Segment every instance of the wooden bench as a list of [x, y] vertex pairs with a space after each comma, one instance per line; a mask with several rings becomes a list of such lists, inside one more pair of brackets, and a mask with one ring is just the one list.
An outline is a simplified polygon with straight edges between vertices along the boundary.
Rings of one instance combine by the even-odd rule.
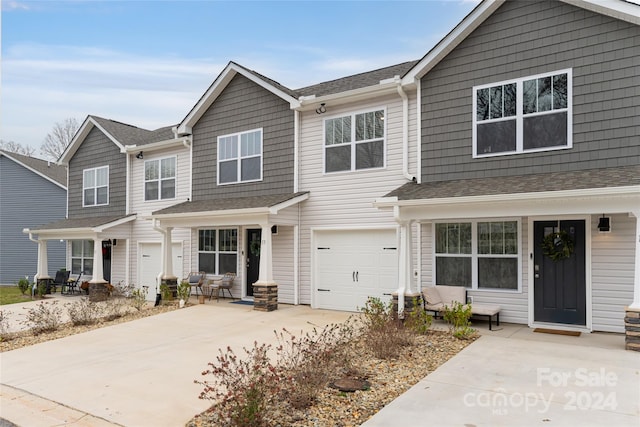
[[[436, 317], [439, 313], [441, 315], [445, 308], [457, 302], [463, 304], [467, 304], [467, 292], [465, 288], [461, 286], [436, 285], [423, 288], [422, 293], [423, 301], [425, 310], [433, 312]], [[492, 317], [496, 316], [496, 325], [499, 326], [499, 313], [501, 309], [500, 305], [477, 303], [471, 303], [471, 310], [473, 316], [486, 316], [489, 321], [489, 330], [492, 330]]]

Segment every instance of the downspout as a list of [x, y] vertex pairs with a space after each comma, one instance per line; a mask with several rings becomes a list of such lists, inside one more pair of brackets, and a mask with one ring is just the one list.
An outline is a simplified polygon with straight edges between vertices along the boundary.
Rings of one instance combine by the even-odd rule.
[[298, 169], [299, 155], [298, 151], [299, 149], [299, 143], [300, 121], [300, 111], [294, 109], [294, 174], [293, 191], [294, 193], [298, 192], [299, 184], [299, 173]]
[[400, 209], [397, 205], [393, 207], [394, 216], [400, 227], [400, 232], [397, 238], [397, 247], [399, 248], [398, 255], [399, 253], [398, 286], [397, 295], [398, 301], [397, 313], [400, 318], [404, 318], [405, 292], [406, 292], [406, 281], [403, 273], [404, 257], [406, 255], [404, 252], [404, 244], [403, 233], [406, 231], [399, 219], [400, 215]]
[[[298, 305], [300, 300], [300, 275], [299, 270], [300, 248], [300, 216], [301, 212], [300, 207], [300, 203], [297, 206], [298, 213], [297, 220], [298, 224], [294, 228], [294, 305]], [[300, 117], [300, 110], [294, 110], [294, 186], [293, 190], [296, 194], [299, 190], [299, 149]]]
[[409, 180], [413, 180], [414, 176], [409, 173], [409, 123], [409, 106], [408, 97], [401, 85], [399, 77], [396, 77], [397, 91], [402, 100], [402, 160], [403, 176]]
[[130, 199], [131, 187], [130, 189], [131, 181], [130, 177], [131, 169], [131, 157], [128, 152], [127, 154], [126, 152], [126, 188], [125, 211], [127, 215], [131, 213], [130, 210]]
[[416, 173], [417, 183], [422, 183], [422, 170], [421, 172], [422, 162], [421, 139], [422, 135], [421, 118], [421, 81], [419, 78], [416, 83], [417, 84], [416, 95], [416, 121], [417, 125], [416, 140]]

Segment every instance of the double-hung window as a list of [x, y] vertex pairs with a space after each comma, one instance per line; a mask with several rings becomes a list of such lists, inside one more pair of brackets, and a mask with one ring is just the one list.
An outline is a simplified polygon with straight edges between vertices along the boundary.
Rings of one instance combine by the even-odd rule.
[[83, 172], [83, 206], [93, 206], [108, 205], [109, 180], [109, 166], [104, 166], [99, 168], [85, 169]]
[[462, 286], [473, 289], [506, 290], [519, 291], [519, 281], [520, 261], [518, 232], [519, 222], [514, 220], [504, 221], [480, 221], [456, 223], [436, 223], [434, 227], [435, 231], [435, 270], [436, 284]]
[[89, 276], [93, 275], [94, 240], [72, 240], [71, 243], [72, 247], [71, 262], [71, 274], [78, 274], [82, 273]]
[[170, 199], [175, 198], [176, 184], [176, 157], [169, 157], [157, 160], [149, 160], [145, 161], [145, 201], [155, 200]]
[[473, 157], [480, 157], [570, 148], [572, 144], [572, 73], [570, 69], [515, 80], [473, 87]]
[[218, 184], [228, 184], [244, 182], [258, 181], [262, 180], [262, 166], [263, 134], [262, 129], [254, 130], [221, 136], [217, 138], [218, 178]]
[[209, 274], [217, 275], [221, 275], [228, 272], [237, 273], [238, 237], [238, 233], [237, 229], [203, 229], [199, 230], [198, 245], [198, 251], [199, 271], [204, 271]]
[[360, 113], [335, 118], [325, 119], [324, 126], [325, 173], [345, 171], [351, 171], [384, 167], [385, 149], [385, 113], [383, 109]]

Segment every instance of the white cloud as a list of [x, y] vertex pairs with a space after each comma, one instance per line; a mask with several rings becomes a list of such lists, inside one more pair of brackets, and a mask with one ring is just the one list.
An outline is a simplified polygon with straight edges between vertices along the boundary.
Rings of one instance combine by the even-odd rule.
[[3, 12], [8, 12], [16, 10], [30, 10], [29, 6], [21, 2], [17, 1], [9, 1], [5, 0], [1, 2]]

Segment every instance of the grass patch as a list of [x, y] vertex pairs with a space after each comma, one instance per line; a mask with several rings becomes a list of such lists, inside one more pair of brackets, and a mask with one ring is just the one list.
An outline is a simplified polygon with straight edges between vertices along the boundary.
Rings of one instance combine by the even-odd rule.
[[0, 286], [0, 305], [5, 305], [19, 303], [32, 300], [30, 294], [22, 295], [20, 289], [15, 285], [13, 286]]

